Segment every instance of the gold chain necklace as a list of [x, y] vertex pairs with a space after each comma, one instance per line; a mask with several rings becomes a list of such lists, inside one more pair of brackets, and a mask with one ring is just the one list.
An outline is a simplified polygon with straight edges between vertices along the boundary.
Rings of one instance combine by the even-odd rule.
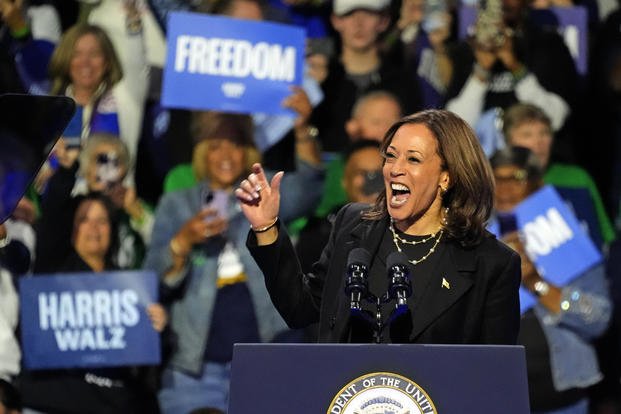
[[391, 218], [389, 226], [393, 236], [393, 242], [396, 248], [399, 252], [403, 252], [401, 246], [399, 246], [399, 242], [414, 245], [424, 243], [433, 239], [436, 238], [434, 244], [426, 254], [417, 260], [408, 260], [411, 264], [416, 265], [427, 259], [432, 253], [434, 253], [437, 246], [442, 237], [443, 233], [443, 229], [436, 233], [432, 234], [428, 237], [424, 239], [417, 241], [408, 241], [400, 237], [395, 231], [393, 223], [393, 219]]

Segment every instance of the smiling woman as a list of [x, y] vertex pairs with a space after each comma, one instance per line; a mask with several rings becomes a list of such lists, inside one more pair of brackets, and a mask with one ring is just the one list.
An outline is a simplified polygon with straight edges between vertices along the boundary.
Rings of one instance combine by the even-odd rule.
[[[78, 23], [65, 31], [56, 47], [44, 41], [27, 39], [15, 46], [16, 64], [24, 85], [33, 93], [69, 96], [76, 101], [77, 109], [71, 124], [63, 135], [63, 139], [78, 148], [96, 133], [106, 133], [116, 135], [127, 145], [131, 159], [135, 161], [144, 105], [148, 87], [148, 68], [144, 46], [147, 42], [143, 41], [142, 32], [116, 44], [123, 47], [116, 51], [109, 35], [105, 29], [96, 25]], [[134, 167], [128, 174], [131, 182]]]
[[[271, 303], [260, 271], [244, 247], [248, 226], [233, 192], [260, 157], [254, 143], [252, 122], [249, 115], [212, 112], [199, 112], [194, 114], [191, 130], [196, 141], [192, 165], [197, 182], [194, 186], [183, 190], [167, 193], [158, 203], [152, 240], [144, 266], [156, 271], [161, 277], [171, 301], [171, 326], [178, 338], [171, 359], [164, 372], [160, 394], [160, 405], [164, 413], [188, 412], [200, 407], [211, 406], [225, 410], [228, 404], [230, 367], [234, 343], [268, 341], [286, 327]], [[281, 218], [285, 222], [309, 213], [313, 210], [321, 194], [323, 173], [313, 139], [296, 135], [296, 171], [286, 175], [285, 184], [291, 191], [282, 200]], [[292, 95], [294, 101], [304, 97], [301, 90]], [[308, 130], [304, 117], [301, 113], [302, 130]], [[256, 193], [264, 190], [255, 188]]]
[[[547, 253], [536, 247], [537, 243], [528, 244], [528, 239], [517, 229], [513, 209], [543, 185], [543, 172], [538, 154], [526, 148], [509, 146], [495, 153], [490, 160], [497, 183], [495, 198], [502, 240], [521, 255], [522, 288], [531, 292], [536, 301], [534, 306], [523, 313], [518, 342], [525, 347], [530, 403], [531, 409], [538, 413], [587, 413], [589, 405], [587, 388], [601, 379], [601, 373], [592, 341], [604, 332], [610, 319], [612, 306], [604, 266], [600, 263], [571, 279], [565, 284], [557, 284], [540, 271], [541, 266], [537, 266], [537, 253]], [[553, 222], [547, 233], [563, 232], [565, 224], [562, 220]], [[567, 259], [560, 253], [559, 260]], [[558, 271], [547, 273], [558, 275]]]
[[[494, 184], [491, 169], [471, 128], [460, 118], [448, 111], [428, 110], [402, 118], [389, 129], [382, 144], [385, 191], [380, 193], [373, 207], [356, 203], [345, 206], [337, 215], [330, 239], [312, 273], [302, 274], [291, 243], [283, 226], [278, 223], [280, 189], [278, 176], [268, 183], [259, 163], [235, 193], [252, 228], [247, 245], [264, 274], [270, 295], [280, 313], [291, 327], [303, 327], [319, 320], [319, 342], [367, 342], [380, 340], [384, 342], [513, 344], [516, 340], [519, 326], [519, 294], [520, 272], [518, 256], [488, 233], [484, 227], [492, 209]], [[386, 332], [369, 334], [350, 313], [350, 297], [345, 295], [345, 274], [349, 253], [356, 248], [363, 248], [371, 254], [367, 277], [369, 297], [382, 298], [389, 289], [386, 264], [390, 255], [397, 251], [405, 254], [414, 294], [406, 300], [410, 310], [416, 307], [416, 312], [407, 314], [405, 323], [385, 322]], [[373, 312], [376, 306], [362, 301], [362, 310]], [[383, 316], [395, 306], [388, 301], [382, 308]], [[258, 197], [253, 192], [256, 187], [264, 188]]]
[[[143, 391], [145, 386], [137, 374], [138, 370], [126, 366], [104, 370], [76, 369], [40, 371], [23, 370], [19, 382], [24, 401], [24, 406], [37, 411], [46, 412], [81, 412], [87, 407], [92, 408], [92, 413], [116, 412], [137, 412], [151, 403]], [[52, 273], [69, 274], [74, 272], [103, 274], [119, 269], [112, 260], [117, 248], [117, 216], [115, 208], [107, 197], [99, 193], [90, 193], [83, 196], [72, 197], [59, 205], [52, 206], [48, 200], [44, 200], [43, 209], [58, 208], [65, 214], [71, 216], [70, 237], [63, 237], [63, 233], [42, 225], [37, 228], [37, 241], [56, 248], [52, 255], [56, 256], [53, 262], [37, 256], [37, 260], [45, 260], [38, 267], [45, 269], [45, 274]], [[158, 303], [147, 304], [147, 313], [154, 330], [161, 332], [167, 324], [167, 314], [163, 306]], [[61, 305], [59, 309], [65, 318], [70, 317], [71, 309]], [[54, 215], [56, 221], [62, 221], [62, 214]], [[72, 398], [60, 397], [71, 394]], [[54, 323], [57, 318], [52, 318], [50, 323]], [[105, 308], [110, 311], [112, 305]]]
[[76, 211], [74, 220], [73, 245], [79, 257], [87, 263], [92, 270], [97, 271], [102, 271], [106, 266], [106, 261], [109, 260], [109, 252], [111, 245], [111, 230], [110, 213], [112, 210], [107, 208], [103, 201], [97, 200], [84, 200], [78, 207]]
[[[43, 219], [49, 221], [53, 220], [64, 227], [62, 231], [57, 227], [50, 225], [41, 225], [37, 227], [37, 240], [40, 245], [51, 251], [38, 251], [35, 263], [35, 273], [76, 272], [98, 272], [106, 270], [114, 270], [119, 268], [113, 259], [118, 249], [118, 221], [114, 206], [108, 197], [100, 193], [93, 192], [85, 195], [64, 198], [58, 197], [54, 198], [50, 197], [44, 199], [42, 203], [42, 213]], [[52, 190], [57, 190], [58, 177], [53, 177]]]
[[392, 217], [402, 231], [407, 231], [413, 234], [424, 234], [435, 233], [440, 229], [442, 221], [442, 194], [446, 192], [449, 187], [449, 175], [444, 167], [437, 148], [437, 142], [427, 127], [421, 124], [409, 124], [398, 129], [389, 145], [383, 152], [385, 160], [383, 170], [385, 185], [390, 190], [386, 193], [388, 214]]

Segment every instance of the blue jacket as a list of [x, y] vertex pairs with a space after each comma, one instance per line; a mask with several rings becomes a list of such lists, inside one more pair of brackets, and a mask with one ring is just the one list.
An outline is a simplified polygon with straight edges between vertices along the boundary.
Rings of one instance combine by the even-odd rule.
[[563, 391], [574, 387], [585, 388], [598, 382], [603, 378], [599, 369], [595, 351], [590, 341], [599, 335], [607, 328], [611, 315], [612, 309], [607, 282], [605, 275], [604, 266], [600, 264], [586, 272], [567, 286], [562, 288], [561, 311], [557, 314], [552, 313], [539, 303], [535, 307], [535, 312], [541, 324], [549, 347], [551, 371], [554, 385], [557, 391]]
[[[171, 319], [170, 327], [176, 336], [176, 344], [170, 363], [175, 368], [191, 373], [200, 374], [211, 323], [212, 313], [217, 293], [217, 263], [221, 244], [209, 243], [194, 246], [186, 267], [173, 282], [166, 282], [169, 288], [178, 290], [181, 294], [173, 303], [170, 311]], [[191, 188], [165, 194], [158, 204], [151, 242], [143, 268], [155, 270], [161, 277], [172, 264], [169, 242], [187, 220], [200, 211], [203, 206], [201, 195], [205, 193], [207, 183], [200, 183]], [[277, 332], [286, 329], [286, 325], [272, 304], [261, 272], [245, 246], [249, 225], [232, 193], [229, 205], [229, 222], [225, 237], [236, 247], [245, 272], [257, 319], [260, 337], [265, 341], [270, 340]], [[285, 222], [312, 212], [320, 199], [323, 188], [323, 171], [304, 163], [298, 163], [298, 171], [285, 174], [281, 183], [280, 219]]]

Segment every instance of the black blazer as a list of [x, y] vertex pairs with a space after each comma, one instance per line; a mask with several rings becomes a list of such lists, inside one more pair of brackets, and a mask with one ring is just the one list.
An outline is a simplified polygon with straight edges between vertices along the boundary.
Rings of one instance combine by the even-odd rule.
[[[418, 275], [412, 280], [413, 290], [412, 329], [409, 342], [420, 343], [482, 344], [516, 344], [520, 318], [518, 289], [521, 281], [519, 255], [488, 234], [480, 244], [466, 249], [456, 242], [448, 242], [441, 258], [431, 275]], [[290, 327], [299, 329], [319, 320], [319, 342], [348, 342], [349, 300], [344, 293], [345, 271], [349, 252], [356, 247], [363, 247], [384, 264], [386, 258], [377, 256], [378, 247], [388, 226], [388, 219], [375, 221], [361, 219], [361, 212], [369, 206], [358, 204], [349, 204], [339, 211], [330, 239], [312, 273], [303, 274], [288, 235], [281, 224], [277, 241], [271, 245], [258, 247], [253, 231], [249, 235], [247, 246], [263, 272], [272, 301]], [[443, 278], [448, 282], [449, 288], [443, 285]]]

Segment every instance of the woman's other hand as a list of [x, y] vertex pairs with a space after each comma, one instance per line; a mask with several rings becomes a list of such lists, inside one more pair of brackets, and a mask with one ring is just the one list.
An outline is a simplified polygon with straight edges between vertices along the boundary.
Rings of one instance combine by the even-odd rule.
[[62, 167], [67, 169], [71, 169], [77, 160], [80, 153], [80, 149], [70, 146], [68, 146], [64, 138], [59, 138], [54, 147], [52, 152], [56, 155], [58, 162]]
[[288, 108], [294, 111], [298, 114], [294, 126], [296, 133], [303, 132], [308, 125], [308, 121], [311, 115], [313, 109], [309, 98], [304, 89], [298, 86], [291, 86], [292, 94], [285, 98], [282, 104], [284, 108]]
[[152, 303], [147, 306], [147, 313], [153, 327], [157, 332], [161, 333], [167, 325], [168, 321], [168, 315], [166, 311], [162, 305], [158, 303]]
[[532, 282], [541, 279], [534, 265], [526, 253], [526, 251], [518, 232], [514, 231], [502, 236], [502, 241], [519, 254], [521, 259], [521, 265], [522, 283], [528, 287]]

